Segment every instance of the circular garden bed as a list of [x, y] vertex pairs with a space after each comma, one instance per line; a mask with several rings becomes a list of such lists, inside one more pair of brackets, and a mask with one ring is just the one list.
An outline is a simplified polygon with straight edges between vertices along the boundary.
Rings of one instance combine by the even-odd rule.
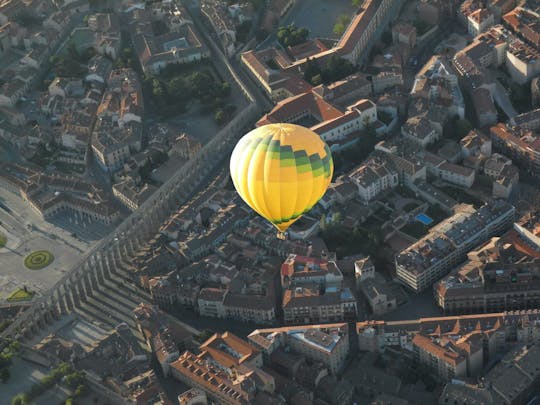
[[49, 252], [45, 250], [40, 250], [30, 253], [24, 260], [24, 264], [28, 269], [33, 270], [39, 270], [44, 268], [54, 261], [54, 256]]

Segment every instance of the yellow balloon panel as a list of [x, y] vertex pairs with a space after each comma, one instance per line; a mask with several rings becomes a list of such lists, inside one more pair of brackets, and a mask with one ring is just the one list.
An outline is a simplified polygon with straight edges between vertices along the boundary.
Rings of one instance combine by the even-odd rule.
[[244, 201], [259, 214], [271, 222], [282, 232], [303, 214], [311, 209], [325, 193], [333, 174], [333, 163], [329, 148], [316, 133], [306, 128], [292, 124], [270, 124], [256, 129], [248, 133], [238, 142], [231, 156], [230, 169], [233, 184]]

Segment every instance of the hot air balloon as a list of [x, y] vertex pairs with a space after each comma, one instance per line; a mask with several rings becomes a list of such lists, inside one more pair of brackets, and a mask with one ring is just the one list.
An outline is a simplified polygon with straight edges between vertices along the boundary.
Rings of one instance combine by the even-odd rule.
[[251, 208], [274, 225], [278, 230], [278, 237], [285, 240], [285, 233], [289, 226], [312, 208], [325, 193], [331, 181], [333, 173], [333, 163], [330, 150], [324, 141], [314, 132], [304, 127], [287, 123], [264, 125], [251, 131], [239, 140], [232, 153], [230, 163], [230, 172], [233, 183], [238, 193]]

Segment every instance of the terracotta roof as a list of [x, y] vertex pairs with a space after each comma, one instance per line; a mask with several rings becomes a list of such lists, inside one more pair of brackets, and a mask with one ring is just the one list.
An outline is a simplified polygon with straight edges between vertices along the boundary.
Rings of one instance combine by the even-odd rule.
[[307, 112], [319, 121], [326, 121], [340, 117], [343, 113], [331, 104], [326, 101], [320, 96], [311, 92], [307, 92], [279, 102], [276, 106], [257, 123], [257, 127], [268, 123], [289, 122], [298, 114]]

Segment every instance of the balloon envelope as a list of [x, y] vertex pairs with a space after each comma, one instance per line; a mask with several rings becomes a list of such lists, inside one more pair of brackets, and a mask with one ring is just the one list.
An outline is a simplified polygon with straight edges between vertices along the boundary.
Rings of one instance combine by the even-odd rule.
[[264, 125], [253, 130], [240, 139], [231, 156], [230, 167], [231, 178], [238, 193], [250, 207], [273, 224], [281, 232], [285, 232], [290, 225], [313, 207], [325, 193], [331, 181], [333, 173], [333, 163], [330, 150], [326, 144], [316, 133], [302, 126], [284, 123]]

